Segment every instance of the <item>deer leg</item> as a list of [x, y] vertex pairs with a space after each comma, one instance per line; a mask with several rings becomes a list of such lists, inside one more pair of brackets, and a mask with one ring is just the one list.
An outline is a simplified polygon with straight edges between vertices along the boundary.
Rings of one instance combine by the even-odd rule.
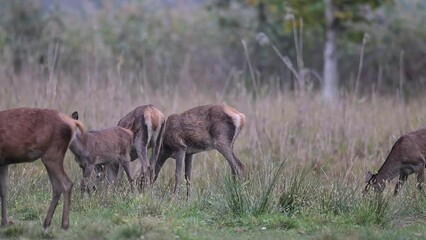
[[149, 172], [150, 178], [148, 179], [150, 179], [149, 183], [151, 186], [154, 182], [155, 174], [155, 161], [152, 161], [152, 163], [150, 163], [150, 168]]
[[109, 184], [114, 184], [116, 181], [118, 177], [120, 168], [120, 163], [117, 161], [113, 161], [105, 166], [106, 168], [106, 176]]
[[97, 164], [94, 169], [95, 173], [95, 186], [93, 186], [93, 191], [97, 191], [98, 190], [98, 186], [101, 186], [102, 183], [105, 178], [105, 174], [106, 170], [105, 171], [106, 166], [102, 164]]
[[424, 179], [425, 179], [424, 166], [417, 175], [417, 187], [419, 191], [422, 191], [423, 187]]
[[46, 228], [50, 226], [53, 215], [58, 203], [60, 197], [63, 192], [64, 198], [62, 218], [62, 228], [67, 229], [69, 225], [69, 212], [71, 200], [71, 195], [73, 184], [65, 172], [63, 166], [63, 160], [65, 153], [66, 147], [62, 154], [56, 154], [46, 155], [42, 157], [42, 161], [47, 169], [48, 174], [52, 187], [52, 200], [46, 217], [44, 222], [43, 227]]
[[8, 222], [7, 217], [7, 195], [8, 175], [8, 165], [3, 165], [5, 166], [0, 166], [0, 193], [2, 208], [2, 216], [1, 225], [4, 226], [10, 223]]
[[133, 179], [130, 172], [130, 156], [129, 154], [125, 154], [127, 155], [123, 158], [120, 158], [119, 160], [127, 176], [128, 180], [130, 184], [131, 191], [132, 193], [134, 192]]
[[143, 190], [147, 185], [150, 175], [149, 168], [150, 170], [148, 155], [147, 156], [147, 151], [148, 139], [147, 132], [146, 130], [144, 131], [139, 131], [137, 132], [135, 137], [134, 144], [136, 151], [141, 162], [141, 179], [139, 188]]
[[162, 123], [159, 132], [156, 138], [152, 140], [152, 144], [153, 144], [152, 148], [152, 152], [150, 160], [150, 165], [151, 169], [150, 174], [150, 178], [151, 184], [153, 184], [155, 175], [155, 165], [157, 160], [159, 156], [162, 143], [162, 136], [164, 131], [165, 123]]
[[158, 158], [159, 152], [159, 148], [158, 144], [154, 142], [153, 141], [152, 153], [149, 161], [150, 163], [150, 167], [149, 171], [150, 177], [150, 184], [153, 184], [154, 181], [153, 181], [155, 174], [155, 167], [156, 161]]
[[155, 165], [155, 172], [154, 176], [153, 183], [156, 182], [159, 173], [166, 160], [171, 156], [171, 153], [169, 151], [163, 150], [162, 150], [159, 155], [159, 156]]
[[187, 196], [186, 200], [188, 201], [190, 193], [191, 177], [192, 167], [193, 155], [191, 154], [189, 154], [185, 156], [185, 176], [187, 192]]
[[399, 179], [399, 180], [396, 185], [394, 192], [394, 195], [395, 197], [398, 193], [400, 189], [401, 189], [408, 177], [408, 174], [402, 173], [401, 172]]
[[[45, 229], [51, 225], [51, 220], [52, 218], [59, 201], [62, 191], [61, 183], [59, 177], [55, 171], [54, 167], [49, 166], [46, 166], [50, 182], [52, 186], [52, 198], [51, 203], [49, 207], [47, 215], [44, 222], [43, 227]], [[64, 208], [65, 210], [65, 205]]]
[[62, 180], [62, 184], [64, 200], [63, 210], [62, 217], [62, 225], [61, 227], [66, 230], [69, 226], [69, 211], [71, 203], [71, 196], [73, 184], [65, 172], [62, 165], [60, 173], [60, 177]]
[[102, 180], [103, 181], [106, 177], [108, 184], [110, 184], [110, 185], [114, 184], [118, 176], [119, 168], [120, 163], [117, 161], [113, 161], [104, 165], [102, 164], [97, 164], [94, 169], [95, 170], [96, 178], [96, 185], [100, 184]]
[[244, 171], [244, 166], [242, 163], [234, 153], [230, 145], [220, 144], [221, 145], [217, 145], [216, 148], [225, 158], [228, 162], [231, 168], [232, 173], [234, 178], [237, 176], [242, 176], [242, 175]]
[[175, 180], [175, 184], [174, 191], [175, 197], [177, 197], [179, 188], [179, 184], [183, 171], [183, 167], [185, 155], [186, 150], [184, 149], [185, 150], [180, 150], [177, 152], [175, 157], [176, 161]]
[[145, 189], [148, 185], [149, 180], [150, 182], [150, 171], [149, 160], [147, 157], [147, 148], [145, 147], [143, 147], [142, 153], [145, 157], [140, 159], [141, 161], [141, 172], [140, 189]]

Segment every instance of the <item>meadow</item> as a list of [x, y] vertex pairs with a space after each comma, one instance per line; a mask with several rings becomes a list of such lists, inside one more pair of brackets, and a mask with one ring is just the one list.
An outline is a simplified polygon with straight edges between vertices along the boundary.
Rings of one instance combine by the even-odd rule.
[[152, 103], [166, 115], [181, 112], [194, 106], [211, 103], [227, 103], [246, 115], [248, 121], [234, 144], [236, 153], [246, 166], [245, 179], [240, 182], [232, 181], [229, 166], [221, 155], [215, 151], [195, 155], [190, 201], [185, 201], [185, 182], [181, 182], [180, 200], [173, 199], [172, 190], [174, 179], [174, 160], [169, 158], [154, 186], [143, 193], [131, 193], [125, 178], [115, 187], [104, 186], [87, 199], [81, 199], [79, 185], [82, 175], [69, 150], [65, 160], [66, 170], [74, 183], [69, 231], [60, 230], [61, 201], [50, 229], [43, 231], [42, 225], [51, 197], [51, 188], [42, 161], [11, 166], [9, 177], [9, 216], [15, 225], [0, 228], [0, 239], [293, 239], [426, 239], [426, 199], [415, 187], [415, 179], [412, 175], [398, 197], [392, 197], [394, 182], [389, 183], [383, 194], [362, 195], [366, 171], [379, 169], [397, 138], [402, 134], [423, 127], [426, 116], [423, 97], [404, 101], [392, 95], [372, 95], [361, 97], [343, 93], [335, 103], [326, 102], [315, 92], [296, 93], [283, 91], [258, 91], [255, 97], [235, 79], [230, 80], [235, 87], [226, 91], [202, 90], [194, 86], [179, 87], [166, 85], [154, 90], [136, 81], [124, 81], [119, 76], [109, 75], [102, 81], [90, 81], [91, 75], [84, 84], [67, 79], [45, 78], [23, 74], [19, 77], [2, 78], [0, 109], [20, 107], [34, 107], [53, 108], [69, 114], [79, 110], [81, 120], [88, 129], [100, 129], [115, 125], [122, 116], [137, 106]]

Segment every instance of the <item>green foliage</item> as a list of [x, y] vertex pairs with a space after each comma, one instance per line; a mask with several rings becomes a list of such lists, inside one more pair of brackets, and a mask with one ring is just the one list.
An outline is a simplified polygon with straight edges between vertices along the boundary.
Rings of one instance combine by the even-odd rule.
[[[275, 201], [273, 194], [279, 181], [281, 180], [284, 173], [284, 162], [282, 162], [276, 169], [274, 173], [270, 175], [269, 174], [265, 176], [266, 181], [262, 183], [258, 183], [254, 181], [250, 181], [243, 184], [239, 181], [229, 176], [226, 176], [222, 186], [224, 198], [227, 208], [223, 211], [233, 213], [231, 214], [238, 217], [247, 216], [254, 216], [254, 217], [269, 213], [277, 208], [273, 205]], [[259, 192], [255, 194], [253, 189], [260, 190]]]
[[15, 73], [21, 72], [24, 62], [28, 56], [33, 56], [37, 48], [38, 40], [40, 38], [44, 25], [44, 19], [40, 4], [35, 1], [27, 1], [20, 0], [16, 1], [7, 1], [3, 3], [0, 12], [1, 17], [0, 22], [0, 28], [5, 34], [5, 42], [4, 47], [9, 47], [13, 55], [13, 68]]
[[128, 226], [125, 226], [112, 236], [111, 239], [140, 239], [143, 235], [143, 226], [139, 225], [132, 225]]
[[[426, 33], [421, 30], [426, 20], [426, 2], [419, 0], [410, 1], [404, 0], [395, 1], [395, 6], [389, 6], [383, 9], [385, 16], [376, 16], [374, 20], [370, 26], [363, 26], [360, 28], [368, 34], [367, 57], [366, 61], [370, 64], [376, 66], [377, 70], [375, 74], [381, 72], [381, 79], [377, 79], [378, 84], [386, 79], [392, 79], [383, 84], [381, 91], [388, 92], [392, 89], [400, 88], [400, 82], [403, 81], [404, 95], [409, 96], [420, 94], [421, 90], [426, 82], [426, 69], [419, 60], [419, 56], [426, 54], [426, 49], [425, 45]], [[371, 78], [372, 72], [364, 74], [365, 78]]]
[[21, 226], [12, 226], [0, 232], [0, 234], [4, 236], [6, 238], [17, 238], [23, 234], [24, 232], [24, 228]]
[[[325, 27], [324, 12], [324, 1], [312, 0], [289, 0], [285, 1], [277, 0], [266, 0], [260, 1], [253, 0], [246, 3], [245, 5], [244, 1], [240, 1], [241, 9], [245, 6], [253, 11], [257, 13], [255, 21], [264, 31], [263, 27], [272, 28], [273, 33], [280, 33], [280, 36], [274, 37], [284, 37], [285, 33], [292, 33], [293, 19], [303, 19], [304, 25], [307, 29], [316, 29]], [[347, 23], [354, 23], [368, 21], [368, 15], [373, 13], [373, 10], [385, 5], [393, 2], [393, 0], [376, 0], [372, 1], [368, 0], [354, 1], [338, 0], [333, 2], [335, 22], [334, 27], [348, 30], [348, 34], [351, 34], [351, 30], [355, 30]], [[226, 9], [230, 8], [229, 1], [217, 0], [214, 6], [218, 8], [222, 8]], [[230, 26], [239, 26], [239, 24], [235, 23]], [[228, 24], [223, 24], [222, 27], [228, 27]], [[226, 22], [234, 22], [231, 19]]]
[[384, 196], [381, 194], [376, 194], [370, 198], [364, 199], [361, 200], [361, 203], [355, 211], [354, 218], [355, 223], [361, 225], [377, 224], [381, 225], [385, 225], [389, 223], [388, 217], [389, 213], [391, 200], [388, 196]]
[[[144, 63], [144, 58], [145, 52], [151, 49], [147, 46], [148, 42], [147, 37], [150, 34], [148, 22], [146, 18], [146, 14], [142, 5], [136, 5], [134, 11], [124, 12], [117, 11], [112, 13], [112, 16], [105, 15], [100, 17], [101, 27], [99, 31], [101, 38], [108, 47], [110, 48], [115, 59], [114, 63], [119, 67], [126, 67], [122, 70], [131, 69], [141, 69], [141, 67]], [[150, 25], [158, 24], [153, 21]]]
[[325, 213], [329, 213], [337, 215], [350, 213], [355, 203], [359, 201], [358, 196], [359, 196], [356, 191], [358, 189], [347, 189], [347, 183], [340, 180], [329, 184], [331, 187], [326, 190], [321, 194], [320, 199], [320, 205], [321, 211]]
[[[292, 1], [266, 0], [210, 1], [208, 7], [200, 4], [170, 8], [154, 1], [105, 1], [101, 4], [83, 5], [76, 10], [62, 2], [43, 4], [37, 1], [8, 1], [2, 1], [0, 19], [0, 59], [5, 68], [18, 73], [22, 70], [43, 76], [46, 80], [58, 76], [67, 77], [78, 84], [88, 79], [105, 84], [109, 77], [116, 75], [123, 81], [137, 82], [157, 88], [164, 85], [200, 85], [206, 90], [213, 87], [219, 91], [230, 92], [242, 80], [247, 88], [253, 88], [247, 64], [249, 60], [254, 68], [254, 76], [265, 94], [278, 90], [295, 88], [294, 76], [270, 46], [262, 46], [257, 40], [258, 33], [263, 32], [283, 55], [291, 60], [297, 71], [307, 72], [309, 84], [315, 89], [321, 87], [320, 75], [322, 70], [324, 34], [324, 1], [302, 0]], [[334, 13], [336, 20], [334, 26], [338, 32], [340, 84], [350, 90], [357, 84], [361, 91], [379, 91], [383, 93], [394, 93], [402, 80], [403, 95], [411, 95], [426, 86], [424, 62], [420, 60], [424, 54], [424, 42], [426, 38], [421, 30], [424, 19], [424, 1], [418, 0], [350, 1], [336, 0]], [[364, 65], [360, 74], [359, 82], [355, 84], [359, 64], [360, 46], [364, 42]], [[88, 77], [87, 66], [98, 69], [104, 69], [101, 73]], [[245, 56], [241, 42], [243, 38], [247, 44], [249, 59]], [[300, 42], [297, 50], [293, 35], [299, 31]], [[303, 64], [298, 65], [301, 56]]]
[[235, 181], [232, 177], [228, 176], [224, 180], [223, 187], [224, 197], [228, 208], [233, 215], [238, 216], [242, 216], [246, 214], [250, 211], [249, 207], [249, 197], [245, 187], [240, 181]]
[[[400, 87], [400, 82], [402, 82], [404, 96], [411, 96], [416, 93], [426, 85], [424, 70], [424, 62], [420, 60], [423, 52], [426, 38], [421, 30], [422, 26], [417, 25], [424, 22], [424, 1], [417, 0], [413, 1], [402, 0], [348, 1], [333, 0], [335, 21], [332, 26], [338, 31], [339, 67], [341, 85], [347, 89], [352, 90], [356, 84], [359, 92], [376, 91], [383, 93], [389, 93]], [[233, 24], [220, 24], [224, 33], [231, 29], [232, 33], [241, 39], [249, 39], [250, 53], [255, 70], [259, 73], [259, 83], [269, 86], [277, 83], [281, 86], [292, 88], [291, 72], [281, 62], [269, 48], [259, 46], [254, 37], [259, 32], [265, 33], [281, 52], [295, 63], [297, 54], [295, 48], [293, 29], [302, 31], [303, 37], [303, 52], [301, 52], [306, 68], [311, 69], [320, 74], [322, 70], [324, 36], [325, 32], [324, 1], [302, 0], [291, 0], [285, 1], [269, 0], [259, 1], [255, 0], [247, 1], [225, 1], [217, 0], [208, 8], [221, 19], [226, 18], [224, 22]], [[358, 84], [356, 78], [360, 56], [360, 48], [364, 41], [364, 59]], [[232, 43], [232, 48], [237, 44], [242, 45], [238, 41]]]
[[305, 182], [309, 172], [307, 168], [303, 170], [297, 170], [287, 178], [289, 181], [285, 183], [284, 188], [279, 198], [279, 202], [278, 203], [280, 207], [281, 211], [289, 215], [291, 215], [297, 212], [303, 207], [304, 203], [307, 199], [305, 192], [306, 188], [308, 187]]
[[271, 210], [271, 206], [273, 202], [273, 193], [278, 183], [282, 178], [283, 173], [284, 174], [285, 163], [284, 161], [280, 163], [280, 164], [276, 169], [272, 176], [272, 179], [267, 184], [261, 195], [259, 200], [257, 200], [257, 205], [253, 213], [255, 217], [256, 216], [267, 213], [267, 212]]

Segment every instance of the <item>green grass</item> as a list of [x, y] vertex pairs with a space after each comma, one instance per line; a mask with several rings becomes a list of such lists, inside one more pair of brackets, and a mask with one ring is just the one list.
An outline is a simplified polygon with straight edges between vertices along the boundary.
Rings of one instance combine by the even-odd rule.
[[[168, 177], [163, 176], [155, 186], [144, 194], [129, 192], [125, 179], [115, 188], [104, 189], [85, 199], [81, 199], [76, 186], [74, 190], [70, 220], [70, 229], [66, 231], [60, 230], [60, 221], [62, 205], [58, 206], [51, 229], [43, 231], [41, 227], [50, 199], [50, 190], [46, 176], [40, 175], [37, 180], [33, 180], [21, 185], [10, 185], [10, 198], [9, 215], [14, 225], [0, 228], [0, 238], [5, 239], [259, 239], [339, 239], [343, 238], [358, 239], [421, 239], [426, 237], [426, 229], [424, 225], [426, 218], [426, 201], [416, 190], [414, 186], [407, 185], [403, 195], [394, 198], [389, 190], [384, 194], [370, 194], [362, 196], [357, 182], [349, 182], [339, 175], [332, 178], [311, 175], [309, 169], [289, 170], [280, 166], [270, 169], [276, 169], [272, 175], [264, 171], [250, 174], [245, 181], [234, 181], [229, 174], [219, 174], [209, 179], [217, 184], [210, 188], [211, 192], [205, 192], [194, 186], [189, 202], [184, 201], [184, 190], [180, 199], [173, 199], [168, 186]], [[16, 166], [10, 177], [12, 182], [19, 178], [21, 171], [30, 165]], [[79, 177], [77, 168], [71, 163], [71, 173]], [[331, 180], [331, 184], [325, 184], [326, 180]]]

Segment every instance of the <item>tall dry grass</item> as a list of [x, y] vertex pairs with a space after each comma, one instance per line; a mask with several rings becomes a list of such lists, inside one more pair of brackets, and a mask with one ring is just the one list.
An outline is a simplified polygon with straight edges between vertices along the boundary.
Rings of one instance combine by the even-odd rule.
[[[320, 96], [314, 93], [308, 93], [302, 96], [296, 96], [289, 92], [278, 92], [262, 93], [254, 101], [251, 94], [237, 83], [242, 79], [234, 78], [237, 87], [225, 94], [221, 92], [211, 92], [205, 89], [190, 91], [185, 90], [186, 86], [173, 88], [169, 86], [154, 91], [138, 82], [122, 79], [110, 73], [106, 79], [83, 79], [83, 85], [65, 77], [47, 80], [30, 74], [24, 74], [19, 77], [3, 78], [2, 83], [0, 108], [31, 107], [54, 108], [69, 114], [77, 109], [81, 114], [81, 118], [88, 129], [99, 129], [116, 125], [119, 119], [136, 106], [152, 103], [164, 112], [166, 116], [173, 113], [177, 113], [198, 105], [213, 103], [226, 103], [236, 108], [247, 116], [248, 121], [237, 141], [235, 147], [250, 174], [260, 170], [271, 172], [270, 164], [285, 162], [285, 168], [302, 166], [312, 168], [313, 173], [326, 178], [336, 174], [343, 174], [348, 178], [356, 180], [363, 179], [363, 172], [368, 169], [377, 169], [384, 160], [395, 140], [402, 134], [422, 127], [426, 112], [422, 105], [422, 99], [412, 100], [406, 104], [391, 96], [373, 96], [361, 98], [349, 95], [342, 96], [336, 103], [323, 102]], [[209, 185], [209, 177], [228, 170], [225, 162], [217, 152], [197, 154], [195, 163], [194, 184]]]

